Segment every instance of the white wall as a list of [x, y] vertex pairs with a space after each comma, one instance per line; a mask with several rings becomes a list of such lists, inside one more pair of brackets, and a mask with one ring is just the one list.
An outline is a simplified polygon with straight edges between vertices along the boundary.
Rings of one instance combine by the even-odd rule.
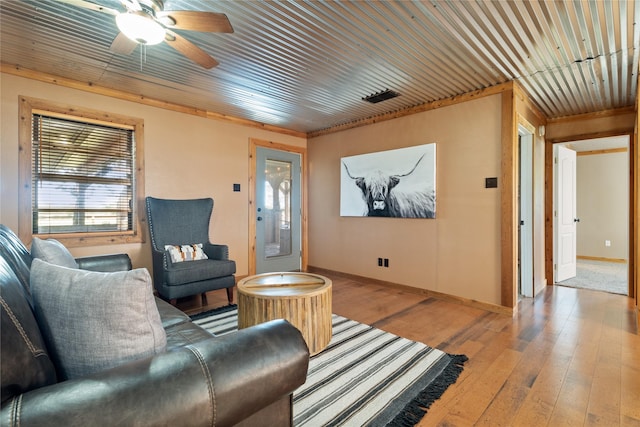
[[[629, 189], [629, 152], [616, 152], [614, 153], [582, 155], [578, 152], [577, 161], [577, 213], [580, 220], [577, 226], [577, 255], [590, 257], [628, 260]], [[611, 246], [605, 246], [605, 240], [610, 240]]]

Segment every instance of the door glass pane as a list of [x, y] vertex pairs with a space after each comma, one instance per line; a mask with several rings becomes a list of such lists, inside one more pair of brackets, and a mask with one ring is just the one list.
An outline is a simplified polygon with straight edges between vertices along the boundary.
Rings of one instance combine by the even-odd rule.
[[292, 170], [291, 163], [284, 161], [267, 159], [265, 171], [265, 192], [264, 229], [265, 233], [264, 244], [264, 253], [267, 258], [287, 255], [291, 255], [291, 178]]

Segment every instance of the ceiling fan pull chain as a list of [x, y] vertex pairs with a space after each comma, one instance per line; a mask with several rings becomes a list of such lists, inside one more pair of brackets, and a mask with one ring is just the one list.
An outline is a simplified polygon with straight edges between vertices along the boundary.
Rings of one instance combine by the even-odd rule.
[[140, 70], [142, 73], [143, 69], [143, 63], [146, 63], [146, 44], [141, 44], [140, 53]]

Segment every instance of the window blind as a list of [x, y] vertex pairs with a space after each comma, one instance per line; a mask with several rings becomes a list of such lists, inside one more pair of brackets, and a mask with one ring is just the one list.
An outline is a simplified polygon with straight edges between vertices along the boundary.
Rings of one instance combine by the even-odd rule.
[[38, 114], [32, 114], [32, 186], [33, 234], [45, 234], [107, 232], [133, 231], [133, 218], [135, 147], [135, 133], [131, 129]]

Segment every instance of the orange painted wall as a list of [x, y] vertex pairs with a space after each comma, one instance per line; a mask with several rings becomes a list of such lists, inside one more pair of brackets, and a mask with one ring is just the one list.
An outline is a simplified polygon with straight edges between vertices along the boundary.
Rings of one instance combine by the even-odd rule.
[[[215, 203], [210, 236], [212, 241], [229, 244], [231, 258], [236, 259], [238, 275], [246, 275], [248, 271], [248, 206], [249, 138], [255, 138], [304, 147], [307, 139], [271, 132], [227, 122], [213, 120], [170, 111], [0, 73], [1, 96], [0, 129], [0, 222], [18, 232], [17, 192], [18, 188], [18, 96], [20, 95], [141, 118], [145, 121], [145, 183], [147, 195], [168, 198], [213, 197]], [[151, 268], [150, 249], [146, 243], [95, 247], [71, 248], [71, 252], [76, 256], [121, 252], [129, 253], [135, 267]], [[241, 192], [232, 192], [234, 183], [241, 183]]]
[[[309, 265], [443, 293], [492, 304], [500, 305], [500, 189], [485, 189], [485, 177], [500, 177], [501, 139], [501, 94], [479, 99], [349, 130], [313, 138], [308, 141], [309, 169]], [[437, 216], [436, 220], [354, 217], [340, 217], [340, 157], [436, 142], [437, 184]], [[386, 268], [376, 266], [378, 257], [389, 258], [390, 266]]]

